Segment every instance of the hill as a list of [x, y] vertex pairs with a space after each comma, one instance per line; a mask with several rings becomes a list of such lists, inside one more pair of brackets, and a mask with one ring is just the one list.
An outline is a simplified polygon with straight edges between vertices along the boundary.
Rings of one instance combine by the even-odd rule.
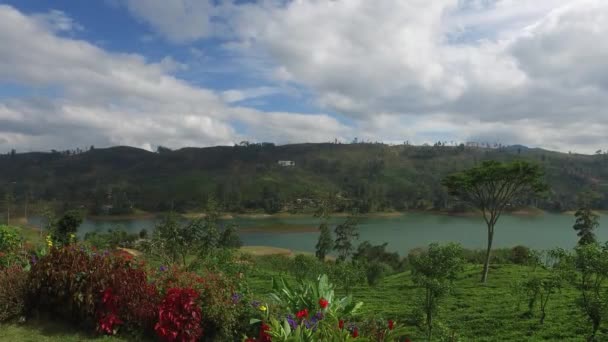
[[[27, 203], [52, 202], [68, 207], [85, 206], [94, 213], [109, 212], [116, 214], [129, 212], [134, 208], [150, 211], [164, 211], [172, 208], [179, 211], [200, 211], [210, 196], [216, 198], [226, 211], [263, 210], [270, 213], [282, 210], [296, 210], [304, 206], [322, 193], [330, 191], [339, 193], [345, 200], [343, 210], [356, 206], [364, 212], [396, 210], [436, 210], [459, 209], [440, 184], [441, 179], [450, 173], [470, 167], [481, 161], [491, 159], [502, 161], [521, 159], [538, 163], [543, 166], [552, 191], [545, 199], [528, 201], [521, 205], [534, 205], [543, 209], [559, 211], [575, 209], [578, 194], [584, 191], [593, 194], [593, 206], [599, 209], [608, 209], [608, 155], [588, 155], [568, 154], [518, 146], [491, 148], [461, 146], [425, 146], [370, 144], [300, 144], [276, 146], [270, 143], [200, 148], [185, 148], [173, 151], [164, 148], [158, 153], [125, 146], [91, 150], [79, 153], [25, 153], [0, 156], [0, 190], [2, 194], [4, 212], [7, 204], [23, 208]], [[280, 166], [278, 160], [294, 161], [296, 166]]]

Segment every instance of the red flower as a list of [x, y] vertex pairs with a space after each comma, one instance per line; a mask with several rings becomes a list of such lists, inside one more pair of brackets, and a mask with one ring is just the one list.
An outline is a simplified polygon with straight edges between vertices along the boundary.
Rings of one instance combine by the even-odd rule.
[[307, 309], [306, 308], [302, 310], [297, 313], [296, 316], [299, 319], [301, 319], [309, 316], [307, 315], [309, 314]]
[[408, 338], [406, 338], [404, 342], [410, 342], [412, 341]]
[[324, 298], [320, 298], [319, 300], [319, 304], [322, 309], [325, 309], [328, 305], [329, 302], [325, 299]]
[[393, 330], [394, 328], [394, 322], [393, 320], [389, 320], [388, 323], [388, 328], [389, 330]]
[[344, 327], [344, 322], [343, 320], [339, 320], [339, 324], [338, 325], [340, 330], [341, 328], [341, 331]]
[[352, 336], [353, 338], [357, 338], [359, 335], [358, 330], [359, 329], [355, 327], [352, 332]]
[[271, 337], [268, 333], [269, 330], [270, 332], [270, 326], [264, 323], [262, 323], [260, 329], [260, 331], [258, 339], [259, 342], [272, 342]]

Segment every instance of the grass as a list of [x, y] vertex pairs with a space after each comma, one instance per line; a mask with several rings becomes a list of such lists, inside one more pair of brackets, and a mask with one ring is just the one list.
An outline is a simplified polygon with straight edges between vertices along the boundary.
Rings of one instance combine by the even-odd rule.
[[[524, 315], [527, 308], [526, 304], [511, 292], [512, 284], [527, 277], [531, 271], [529, 267], [516, 265], [497, 265], [492, 268], [488, 282], [485, 286], [479, 282], [481, 266], [469, 265], [454, 284], [454, 294], [443, 301], [437, 319], [456, 333], [464, 341], [492, 342], [497, 341], [584, 341], [586, 336], [590, 331], [590, 326], [574, 304], [577, 294], [573, 288], [567, 287], [552, 296], [547, 308], [547, 316], [543, 325], [539, 325], [539, 312], [535, 311], [531, 318]], [[405, 272], [386, 277], [376, 287], [360, 286], [352, 290], [354, 299], [364, 303], [360, 314], [369, 317], [381, 317], [402, 322], [409, 320], [421, 293], [414, 285], [409, 272]], [[258, 269], [249, 279], [249, 284], [253, 291], [258, 294], [267, 293], [270, 289], [272, 276], [283, 275], [268, 269]], [[414, 341], [424, 340], [424, 333], [412, 325], [409, 330], [410, 336]], [[603, 340], [608, 337], [604, 335], [598, 340]]]
[[90, 341], [108, 341], [112, 342], [127, 341], [127, 340], [115, 337], [101, 336], [95, 336], [84, 333], [66, 324], [47, 320], [36, 320], [21, 324], [0, 324], [0, 341], [31, 342], [67, 342]]

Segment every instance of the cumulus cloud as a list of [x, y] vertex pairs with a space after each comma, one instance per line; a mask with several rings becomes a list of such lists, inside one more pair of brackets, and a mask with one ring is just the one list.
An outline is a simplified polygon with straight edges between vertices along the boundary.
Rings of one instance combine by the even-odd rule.
[[[378, 127], [374, 132], [384, 138], [397, 127], [425, 126], [427, 130], [412, 132], [414, 136], [425, 137], [429, 131], [444, 132], [423, 123], [453, 127], [445, 133], [463, 140], [493, 138], [501, 142], [516, 142], [566, 150], [592, 151], [608, 143], [608, 138], [593, 134], [590, 130], [579, 130], [573, 135], [572, 127], [584, 126], [608, 130], [607, 95], [607, 49], [602, 39], [608, 32], [608, 2], [600, 0], [565, 1], [561, 0], [543, 0], [525, 3], [509, 0], [368, 1], [364, 0], [334, 1], [303, 0], [286, 2], [267, 2], [241, 7], [234, 29], [244, 42], [244, 55], [252, 49], [264, 50], [273, 59], [276, 80], [294, 82], [311, 88], [321, 108], [338, 112], [355, 120], [360, 127]], [[400, 125], [381, 128], [374, 122], [388, 115], [407, 120]]]
[[[270, 135], [275, 134], [272, 130], [295, 131], [307, 121], [310, 126], [324, 118], [328, 120], [318, 131], [318, 139], [328, 140], [345, 128], [324, 115], [315, 116], [283, 114], [263, 113], [255, 110], [230, 106], [214, 91], [194, 86], [171, 75], [170, 71], [181, 66], [169, 57], [157, 62], [148, 61], [140, 55], [111, 53], [87, 42], [59, 36], [36, 18], [29, 17], [8, 6], [0, 6], [0, 45], [13, 47], [0, 51], [0, 80], [5, 83], [19, 84], [34, 89], [42, 89], [53, 94], [48, 96], [22, 96], [18, 99], [0, 99], [0, 138], [4, 144], [24, 148], [45, 149], [70, 147], [87, 144], [104, 145], [124, 144], [142, 147], [150, 147], [159, 144], [172, 147], [229, 144], [245, 139], [256, 140], [260, 137], [250, 135], [267, 129]], [[281, 125], [266, 125], [269, 120], [280, 120]], [[277, 132], [276, 137], [286, 136]]]
[[212, 19], [217, 9], [213, 4], [212, 0], [176, 0], [172, 1], [162, 0], [126, 0], [125, 4], [128, 9], [135, 17], [149, 25], [157, 33], [170, 41], [177, 43], [182, 43], [189, 42], [209, 36], [213, 31]]
[[[602, 42], [608, 31], [608, 2], [601, 0], [539, 0], [526, 2], [510, 0], [263, 0], [257, 1], [127, 0], [116, 1], [161, 38], [183, 45], [196, 57], [207, 53], [191, 43], [209, 38], [219, 40], [244, 70], [264, 78], [258, 85], [249, 83], [241, 89], [218, 91], [197, 87], [171, 75], [188, 67], [174, 60], [149, 61], [140, 55], [111, 53], [89, 43], [58, 36], [61, 30], [34, 16], [26, 16], [7, 6], [0, 7], [0, 44], [17, 47], [0, 51], [0, 79], [59, 94], [45, 98], [5, 101], [0, 108], [0, 122], [13, 125], [0, 138], [11, 141], [54, 135], [45, 130], [31, 128], [36, 121], [70, 133], [74, 125], [91, 128], [91, 135], [112, 143], [153, 144], [155, 139], [178, 146], [214, 144], [254, 137], [280, 142], [315, 141], [359, 137], [372, 140], [428, 142], [439, 140], [490, 140], [502, 143], [520, 143], [554, 149], [592, 152], [608, 145], [608, 69], [608, 47]], [[244, 107], [248, 100], [283, 94], [289, 89], [303, 89], [321, 114], [267, 113]], [[113, 127], [105, 122], [118, 122], [125, 127]]]

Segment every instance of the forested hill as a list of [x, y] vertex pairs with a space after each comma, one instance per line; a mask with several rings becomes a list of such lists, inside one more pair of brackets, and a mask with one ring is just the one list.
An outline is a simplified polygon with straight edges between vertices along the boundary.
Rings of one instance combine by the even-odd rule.
[[[179, 211], [200, 210], [210, 195], [215, 197], [227, 211], [262, 209], [268, 212], [291, 210], [305, 205], [322, 193], [330, 191], [337, 192], [345, 199], [346, 206], [358, 207], [362, 212], [371, 211], [418, 209], [452, 209], [457, 204], [449, 198], [439, 181], [447, 174], [470, 167], [483, 160], [492, 159], [502, 161], [521, 159], [541, 163], [553, 191], [544, 199], [530, 203], [549, 210], [566, 210], [575, 208], [577, 195], [583, 191], [594, 193], [592, 206], [608, 209], [608, 154], [588, 155], [567, 154], [517, 146], [498, 148], [486, 148], [458, 146], [391, 146], [380, 144], [300, 144], [277, 146], [269, 143], [230, 147], [186, 148], [174, 151], [163, 149], [157, 153], [130, 147], [95, 149], [79, 153], [19, 153], [0, 156], [0, 183], [5, 207], [8, 198], [14, 206], [43, 201], [52, 201], [69, 206], [85, 206], [94, 212], [110, 208], [115, 214], [135, 208], [151, 211], [174, 209]], [[281, 160], [295, 162], [295, 166], [282, 166], [277, 163]]]

